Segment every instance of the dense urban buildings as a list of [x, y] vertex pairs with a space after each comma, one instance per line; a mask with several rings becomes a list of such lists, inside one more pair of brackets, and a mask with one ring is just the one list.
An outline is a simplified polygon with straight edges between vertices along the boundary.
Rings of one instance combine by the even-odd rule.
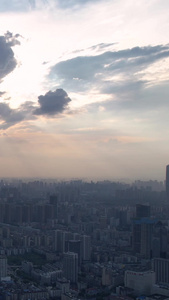
[[25, 299], [89, 299], [131, 299], [144, 295], [152, 299], [156, 295], [161, 295], [164, 300], [169, 292], [169, 268], [168, 264], [169, 258], [169, 224], [168, 220], [169, 206], [165, 190], [165, 185], [156, 181], [143, 182], [139, 181], [129, 184], [109, 181], [87, 182], [80, 180], [65, 181], [45, 180], [28, 181], [2, 179], [0, 184], [0, 299], [18, 300]]
[[169, 201], [169, 165], [167, 165], [166, 168], [166, 192], [167, 198]]

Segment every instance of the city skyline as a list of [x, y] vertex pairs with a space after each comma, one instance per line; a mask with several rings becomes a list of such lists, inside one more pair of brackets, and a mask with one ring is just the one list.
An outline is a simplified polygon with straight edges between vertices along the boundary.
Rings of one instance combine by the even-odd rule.
[[168, 77], [169, 67], [169, 46], [166, 32], [168, 28], [169, 12], [169, 1], [150, 0], [149, 2], [142, 0], [138, 3], [132, 0], [119, 1], [113, 0], [71, 0], [41, 0], [19, 1], [11, 0], [0, 3], [0, 15], [1, 21], [0, 42], [0, 151], [1, 177], [38, 177], [71, 178], [140, 179], [145, 180], [154, 179], [165, 180], [165, 168], [169, 161], [168, 111], [169, 105], [168, 99], [169, 91]]

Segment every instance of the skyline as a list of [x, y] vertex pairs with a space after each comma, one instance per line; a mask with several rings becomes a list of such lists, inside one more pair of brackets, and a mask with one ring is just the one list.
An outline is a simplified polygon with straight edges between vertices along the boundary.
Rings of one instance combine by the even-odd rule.
[[169, 161], [168, 149], [169, 145], [168, 125], [169, 93], [169, 42], [166, 34], [169, 23], [169, 1], [152, 0], [148, 2], [142, 0], [138, 3], [132, 0], [88, 0], [84, 1], [76, 0], [38, 0], [22, 1], [10, 0], [0, 4], [0, 18], [1, 22], [0, 39], [0, 150], [1, 177], [38, 177], [71, 178], [139, 179], [146, 180], [150, 179], [165, 180], [165, 168]]

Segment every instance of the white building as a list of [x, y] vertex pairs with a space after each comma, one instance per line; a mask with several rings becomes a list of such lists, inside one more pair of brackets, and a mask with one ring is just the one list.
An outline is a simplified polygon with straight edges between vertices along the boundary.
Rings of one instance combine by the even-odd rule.
[[146, 295], [151, 294], [151, 291], [152, 287], [155, 283], [155, 272], [151, 271], [140, 272], [138, 271], [131, 271], [127, 270], [129, 271], [125, 271], [125, 287], [127, 287], [133, 289], [137, 295], [146, 294]]

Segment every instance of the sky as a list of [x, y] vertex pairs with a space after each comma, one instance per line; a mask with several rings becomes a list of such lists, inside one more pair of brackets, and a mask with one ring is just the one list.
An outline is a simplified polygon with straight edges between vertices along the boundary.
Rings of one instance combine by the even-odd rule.
[[129, 180], [139, 179], [143, 180], [154, 179], [165, 180], [165, 167], [169, 162], [169, 0], [162, 0], [56, 0], [6, 0], [0, 2], [0, 177], [88, 178], [92, 179]]

